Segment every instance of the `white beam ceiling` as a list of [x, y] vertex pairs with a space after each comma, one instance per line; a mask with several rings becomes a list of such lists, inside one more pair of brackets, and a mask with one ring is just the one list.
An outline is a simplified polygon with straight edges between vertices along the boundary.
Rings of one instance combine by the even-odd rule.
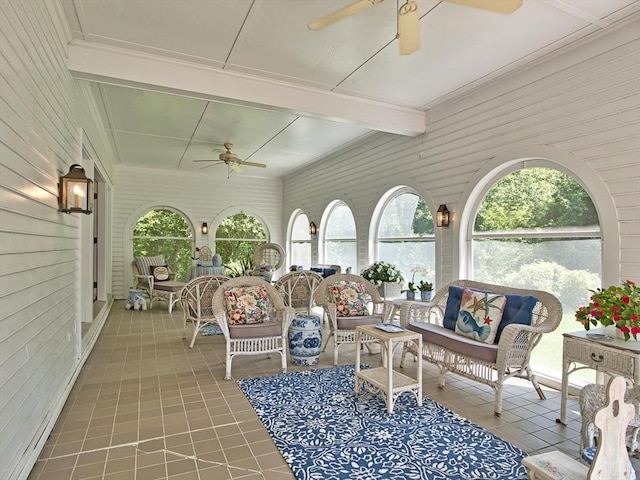
[[75, 78], [123, 86], [135, 87], [197, 98], [247, 106], [257, 107], [299, 115], [316, 117], [390, 133], [412, 136], [424, 133], [426, 128], [424, 111], [399, 106], [372, 100], [266, 79], [262, 79], [240, 73], [229, 72], [202, 65], [74, 40], [69, 46], [68, 67]]

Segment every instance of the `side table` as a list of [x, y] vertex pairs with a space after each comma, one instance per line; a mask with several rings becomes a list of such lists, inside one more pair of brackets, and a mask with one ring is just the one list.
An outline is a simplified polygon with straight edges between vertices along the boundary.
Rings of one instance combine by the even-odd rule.
[[409, 320], [429, 321], [430, 317], [433, 312], [434, 308], [438, 314], [442, 314], [439, 308], [429, 301], [397, 299], [391, 300], [391, 306], [390, 321], [396, 322], [396, 316], [399, 320], [399, 324], [405, 327]]
[[587, 331], [580, 331], [563, 334], [563, 363], [560, 418], [556, 420], [563, 425], [567, 425], [567, 408], [569, 375], [575, 371], [587, 368], [593, 369], [598, 372], [614, 375], [620, 375], [632, 381], [636, 385], [640, 383], [640, 342], [631, 340], [627, 341], [616, 339], [601, 340], [593, 338], [593, 335], [606, 335], [607, 331], [601, 327]]
[[321, 352], [322, 339], [321, 324], [320, 316], [298, 313], [295, 316], [289, 328], [288, 336], [289, 338], [289, 349], [291, 361], [294, 365], [307, 366], [317, 365], [319, 361], [319, 356]]
[[221, 266], [215, 267], [217, 266], [191, 266], [188, 272], [187, 279], [190, 280], [197, 277], [207, 275], [225, 275], [225, 267]]
[[[415, 344], [418, 352], [422, 350], [422, 334], [406, 330], [396, 333], [390, 333], [382, 330], [373, 325], [356, 326], [355, 393], [358, 393], [366, 382], [382, 393], [385, 399], [388, 413], [393, 413], [395, 401], [399, 394], [405, 391], [411, 392], [415, 395], [418, 406], [422, 406], [422, 361], [418, 362], [416, 378], [412, 378], [393, 369], [393, 356], [395, 348], [399, 345], [408, 342]], [[360, 361], [361, 341], [362, 337], [376, 339], [380, 343], [383, 366], [375, 368], [360, 370]]]

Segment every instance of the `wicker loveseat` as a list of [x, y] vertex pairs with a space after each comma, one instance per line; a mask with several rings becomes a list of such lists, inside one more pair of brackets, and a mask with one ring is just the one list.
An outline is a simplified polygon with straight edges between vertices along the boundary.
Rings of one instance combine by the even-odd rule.
[[[551, 332], [557, 328], [562, 318], [562, 306], [556, 297], [547, 292], [514, 288], [466, 280], [457, 280], [442, 287], [427, 306], [414, 302], [404, 302], [400, 310], [400, 321], [402, 326], [422, 334], [423, 338], [422, 358], [437, 365], [440, 369], [439, 388], [444, 388], [446, 372], [450, 371], [491, 386], [495, 393], [494, 413], [499, 416], [502, 410], [502, 391], [505, 380], [514, 376], [526, 378], [532, 383], [541, 399], [545, 397], [529, 365], [531, 352], [539, 342], [543, 334]], [[475, 296], [491, 292], [491, 297], [504, 297], [499, 325], [495, 331], [496, 339], [488, 343], [466, 336], [455, 330], [458, 320], [462, 296], [466, 288], [479, 293]], [[409, 349], [403, 350], [401, 366]]]

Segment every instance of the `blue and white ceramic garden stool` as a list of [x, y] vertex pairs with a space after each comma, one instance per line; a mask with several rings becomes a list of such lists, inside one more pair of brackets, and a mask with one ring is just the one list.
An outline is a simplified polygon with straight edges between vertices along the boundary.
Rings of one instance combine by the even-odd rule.
[[322, 341], [321, 322], [320, 317], [314, 315], [302, 314], [297, 314], [294, 318], [289, 329], [289, 345], [291, 360], [294, 365], [306, 366], [310, 366], [318, 364]]

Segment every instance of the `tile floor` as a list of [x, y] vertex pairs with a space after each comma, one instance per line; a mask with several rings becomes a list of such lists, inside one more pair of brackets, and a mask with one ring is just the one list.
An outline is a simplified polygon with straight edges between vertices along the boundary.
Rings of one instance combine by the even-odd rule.
[[[28, 480], [156, 480], [294, 479], [293, 475], [235, 382], [224, 380], [224, 343], [221, 336], [199, 336], [192, 350], [181, 337], [182, 325], [180, 308], [169, 315], [160, 303], [151, 311], [141, 312], [125, 311], [123, 302], [115, 302], [104, 328]], [[450, 374], [444, 391], [437, 388], [437, 369], [425, 362], [423, 370], [424, 394], [531, 453], [557, 449], [576, 457], [578, 448], [580, 422], [575, 399], [570, 401], [568, 427], [555, 422], [559, 414], [559, 392], [545, 388], [548, 400], [541, 401], [529, 384], [516, 380], [507, 385], [504, 397], [504, 412], [500, 418], [493, 416], [493, 394], [490, 388]], [[279, 356], [246, 356], [235, 358], [232, 371], [235, 379], [280, 373]], [[353, 347], [345, 346], [340, 349], [340, 363], [353, 363], [355, 353]], [[330, 346], [321, 356], [319, 367], [332, 366], [333, 351]], [[378, 356], [364, 353], [361, 361], [372, 364], [380, 361]], [[415, 364], [408, 362], [407, 370], [415, 368]]]

